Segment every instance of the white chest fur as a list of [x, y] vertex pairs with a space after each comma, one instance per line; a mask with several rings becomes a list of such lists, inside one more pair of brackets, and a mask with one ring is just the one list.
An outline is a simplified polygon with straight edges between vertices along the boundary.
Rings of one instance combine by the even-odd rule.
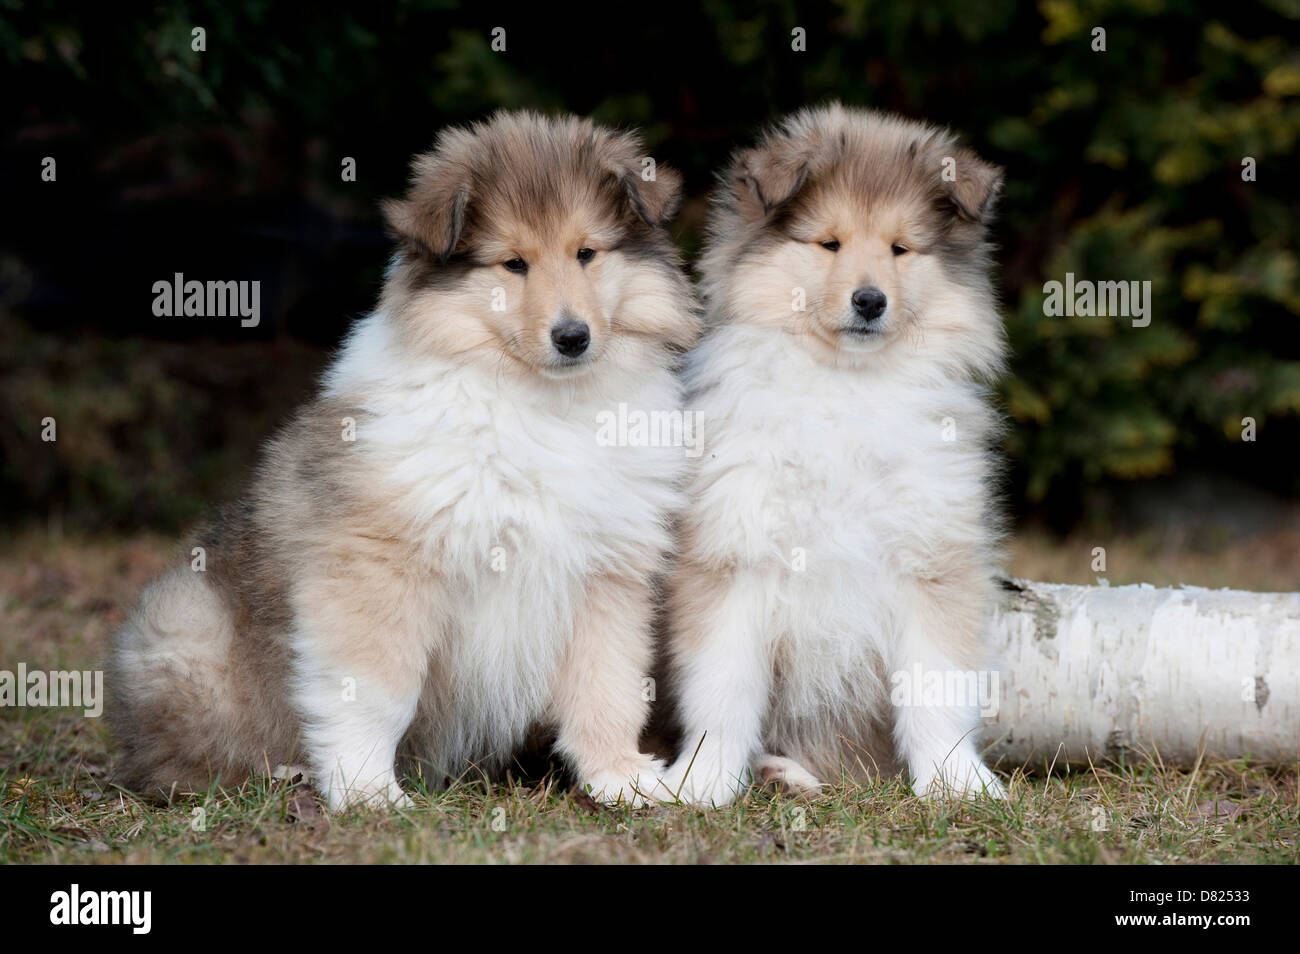
[[360, 404], [367, 421], [357, 429], [358, 451], [367, 456], [427, 564], [436, 570], [442, 590], [438, 669], [447, 677], [438, 737], [429, 755], [454, 763], [510, 748], [530, 724], [544, 717], [551, 684], [581, 608], [588, 581], [597, 574], [645, 574], [670, 547], [669, 516], [681, 504], [680, 477], [686, 461], [682, 447], [611, 445], [599, 438], [601, 416], [623, 403], [652, 411], [680, 407], [679, 385], [666, 367], [637, 375], [608, 374], [599, 387], [567, 389], [554, 382], [528, 382], [450, 363], [414, 365], [394, 354], [391, 336], [378, 315], [356, 332], [327, 380], [327, 390]]
[[801, 347], [768, 330], [739, 327], [718, 328], [692, 355], [687, 372], [688, 404], [702, 411], [705, 449], [688, 483], [696, 552], [717, 565], [734, 565], [759, 578], [768, 638], [795, 637], [805, 658], [827, 658], [829, 672], [859, 667], [863, 648], [885, 638], [893, 593], [904, 573], [924, 572], [936, 552], [952, 541], [981, 538], [987, 489], [987, 441], [994, 421], [976, 386], [963, 382], [873, 376], [869, 369], [834, 369], [818, 363]]
[[706, 448], [691, 478], [694, 513], [709, 530], [703, 537], [718, 553], [747, 564], [789, 563], [796, 547], [827, 560], [861, 564], [863, 558], [922, 547], [956, 532], [981, 514], [987, 476], [987, 442], [993, 420], [976, 386], [964, 382], [873, 377], [870, 370], [828, 368], [779, 336], [761, 329], [723, 328], [693, 353], [687, 376], [690, 404], [702, 411]]

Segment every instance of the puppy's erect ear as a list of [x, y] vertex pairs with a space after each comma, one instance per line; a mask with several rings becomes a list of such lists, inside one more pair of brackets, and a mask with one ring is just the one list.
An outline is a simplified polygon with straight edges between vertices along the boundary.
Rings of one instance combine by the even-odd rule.
[[782, 138], [736, 153], [732, 165], [733, 187], [740, 211], [747, 219], [756, 219], [766, 215], [793, 197], [806, 181], [809, 169], [809, 157], [803, 150], [797, 149], [790, 139]]
[[628, 133], [611, 135], [602, 142], [598, 133], [594, 136], [603, 155], [602, 164], [614, 177], [636, 215], [649, 226], [654, 227], [666, 224], [676, 213], [681, 203], [682, 177], [674, 170], [645, 156], [640, 139], [636, 135]]
[[972, 150], [960, 147], [949, 152], [940, 168], [944, 181], [944, 186], [958, 216], [970, 222], [986, 225], [991, 221], [996, 198], [1003, 181], [1003, 170], [999, 167], [980, 159]]
[[663, 164], [657, 163], [652, 167], [646, 167], [638, 172], [624, 172], [621, 177], [621, 184], [633, 209], [642, 220], [652, 227], [663, 225], [673, 218], [680, 206], [683, 180], [680, 174]]
[[418, 254], [427, 254], [445, 263], [455, 250], [464, 227], [466, 209], [470, 200], [471, 169], [459, 148], [460, 130], [452, 130], [442, 135], [431, 152], [416, 157], [412, 164], [411, 183], [406, 198], [385, 200], [381, 207], [388, 226], [394, 236]]

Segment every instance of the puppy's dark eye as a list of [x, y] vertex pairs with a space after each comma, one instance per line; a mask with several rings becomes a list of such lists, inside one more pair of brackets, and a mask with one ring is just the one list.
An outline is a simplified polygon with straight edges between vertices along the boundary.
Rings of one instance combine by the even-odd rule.
[[585, 264], [589, 262], [594, 258], [595, 250], [590, 248], [580, 248], [577, 253], [577, 260], [581, 263]]
[[836, 240], [830, 240], [820, 243], [822, 247], [832, 252], [837, 252], [840, 247], [840, 243]]
[[895, 243], [891, 246], [891, 250], [894, 256], [900, 256], [905, 254], [911, 250], [907, 247], [897, 243]]
[[514, 258], [503, 263], [503, 267], [512, 272], [519, 273], [525, 273], [528, 267], [524, 260], [518, 258]]

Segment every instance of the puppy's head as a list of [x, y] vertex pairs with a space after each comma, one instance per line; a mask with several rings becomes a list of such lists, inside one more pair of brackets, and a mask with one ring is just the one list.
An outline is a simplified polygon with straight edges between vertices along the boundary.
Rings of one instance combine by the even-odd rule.
[[679, 204], [680, 176], [649, 160], [637, 135], [606, 130], [578, 117], [549, 118], [529, 113], [501, 113], [482, 123], [443, 131], [431, 152], [415, 158], [408, 196], [384, 204], [385, 218], [402, 247], [387, 280], [384, 303], [416, 347], [469, 360], [483, 359], [547, 379], [583, 375], [612, 353], [652, 345], [687, 346], [696, 334], [696, 318], [689, 286], [680, 275], [677, 256], [663, 226]]
[[791, 333], [799, 344], [842, 365], [903, 360], [906, 355], [980, 374], [996, 372], [1002, 351], [1002, 334], [988, 277], [990, 256], [985, 234], [1002, 173], [934, 127], [877, 113], [834, 105], [797, 113], [767, 133], [759, 145], [736, 153], [715, 200], [710, 245], [701, 266], [709, 304], [723, 319], [771, 325]]

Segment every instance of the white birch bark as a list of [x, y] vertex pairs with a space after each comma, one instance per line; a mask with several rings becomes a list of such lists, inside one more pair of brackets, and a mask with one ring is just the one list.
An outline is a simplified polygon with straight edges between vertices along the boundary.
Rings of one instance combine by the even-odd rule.
[[1059, 765], [1118, 757], [1146, 758], [1156, 751], [1167, 764], [1192, 766], [1199, 754], [1281, 761], [1300, 759], [1300, 595], [1150, 586], [1091, 587], [1016, 581], [1009, 585], [992, 625], [1001, 665], [999, 711], [984, 729], [989, 759], [1004, 769], [1027, 762], [1041, 771], [1054, 757]]

